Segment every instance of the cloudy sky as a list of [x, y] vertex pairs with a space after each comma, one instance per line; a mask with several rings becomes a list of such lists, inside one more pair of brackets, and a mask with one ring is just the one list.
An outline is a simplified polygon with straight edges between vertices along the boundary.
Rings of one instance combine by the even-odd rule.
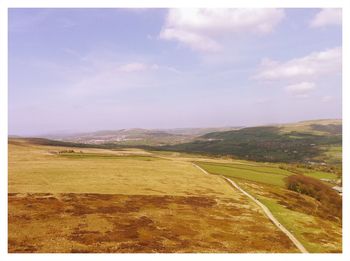
[[256, 125], [325, 118], [341, 118], [341, 11], [336, 9], [120, 9], [9, 9], [9, 134], [22, 135], [129, 128], [153, 128], [202, 127]]

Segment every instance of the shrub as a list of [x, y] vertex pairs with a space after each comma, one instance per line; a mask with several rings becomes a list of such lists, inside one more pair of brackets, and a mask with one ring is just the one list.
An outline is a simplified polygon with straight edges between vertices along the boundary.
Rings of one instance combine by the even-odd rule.
[[75, 151], [73, 150], [62, 150], [58, 152], [61, 154], [64, 153], [75, 153]]
[[329, 217], [333, 216], [340, 218], [342, 217], [342, 199], [337, 192], [327, 185], [320, 181], [316, 179], [302, 175], [292, 175], [286, 178], [286, 184], [288, 189], [297, 192], [314, 198], [320, 202], [323, 209], [325, 209], [329, 216]]

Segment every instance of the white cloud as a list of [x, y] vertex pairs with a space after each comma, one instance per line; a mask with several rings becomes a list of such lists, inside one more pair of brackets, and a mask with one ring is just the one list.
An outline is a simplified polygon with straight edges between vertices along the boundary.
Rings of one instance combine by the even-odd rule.
[[215, 41], [207, 37], [194, 33], [183, 30], [169, 28], [161, 32], [161, 35], [160, 35], [162, 39], [172, 40], [176, 40], [185, 44], [186, 44], [193, 49], [195, 49], [201, 51], [217, 51], [221, 48], [219, 44]]
[[299, 97], [303, 97], [303, 98], [307, 97], [309, 93], [315, 89], [315, 83], [311, 82], [302, 82], [300, 83], [286, 86], [285, 89], [287, 92], [295, 96]]
[[281, 62], [265, 59], [262, 61], [261, 66], [258, 72], [254, 78], [257, 79], [269, 80], [290, 79], [294, 80], [297, 79], [313, 78], [327, 74], [341, 71], [342, 59], [342, 49], [339, 47], [335, 47], [337, 48], [330, 49], [320, 52], [314, 52], [304, 57], [298, 58], [293, 59], [285, 62]]
[[311, 20], [309, 25], [314, 28], [326, 26], [331, 25], [341, 25], [342, 23], [342, 10], [340, 9], [323, 9], [318, 13], [316, 14], [312, 20]]
[[272, 32], [279, 23], [285, 17], [284, 10], [268, 8], [269, 9], [170, 9], [167, 16], [165, 24], [160, 33], [159, 38], [166, 40], [175, 40], [186, 45], [195, 50], [204, 51], [217, 51], [221, 49], [221, 45], [217, 39], [232, 34], [242, 32], [246, 32], [262, 34], [266, 34]]

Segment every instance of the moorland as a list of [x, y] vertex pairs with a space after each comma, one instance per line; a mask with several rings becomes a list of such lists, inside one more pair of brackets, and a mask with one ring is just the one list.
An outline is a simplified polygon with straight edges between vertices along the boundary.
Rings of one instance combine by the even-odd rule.
[[230, 184], [226, 179], [236, 182], [241, 188], [267, 207], [278, 221], [295, 236], [308, 252], [342, 252], [342, 197], [339, 189], [342, 184], [342, 125], [340, 120], [320, 120], [281, 125], [250, 127], [236, 127], [201, 129], [150, 130], [137, 129], [99, 132], [50, 137], [9, 137], [8, 211], [8, 251], [12, 253], [33, 252], [49, 253], [96, 252], [133, 253], [172, 252], [283, 253], [300, 251], [290, 239], [271, 221], [257, 204]]

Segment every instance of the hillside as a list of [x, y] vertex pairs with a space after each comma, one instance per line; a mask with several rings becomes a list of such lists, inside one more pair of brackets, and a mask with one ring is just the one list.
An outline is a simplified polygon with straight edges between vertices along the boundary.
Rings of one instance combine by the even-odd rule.
[[165, 129], [143, 129], [139, 128], [133, 129], [109, 130], [86, 133], [82, 133], [61, 135], [43, 135], [40, 137], [44, 138], [68, 142], [87, 144], [102, 144], [135, 145], [145, 145], [154, 146], [171, 145], [193, 141], [200, 136], [211, 132], [226, 131], [236, 129], [235, 127], [225, 127], [221, 128], [187, 128]]
[[186, 143], [163, 147], [163, 149], [175, 151], [192, 152], [219, 155], [229, 155], [241, 158], [258, 161], [281, 162], [301, 162], [305, 163], [310, 162], [341, 164], [341, 157], [332, 152], [341, 150], [342, 138], [342, 124], [340, 120], [321, 120], [315, 121], [301, 122], [294, 124], [254, 127], [245, 128], [241, 129], [221, 132], [213, 132], [198, 137], [195, 141]]
[[119, 130], [114, 130], [100, 131], [88, 133], [81, 133], [66, 135], [45, 135], [42, 137], [46, 138], [68, 142], [71, 142], [87, 144], [104, 144], [108, 143], [111, 144], [136, 145], [151, 145], [174, 144], [180, 142], [186, 142], [190, 141], [189, 137], [181, 134], [173, 134], [158, 130], [136, 129], [123, 129]]
[[90, 133], [76, 134], [68, 136], [45, 136], [51, 139], [30, 139], [35, 143], [45, 145], [57, 145], [79, 147], [90, 147], [112, 149], [130, 147], [137, 147], [147, 149], [186, 152], [222, 156], [229, 156], [237, 158], [258, 161], [300, 163], [321, 165], [325, 164], [338, 167], [338, 172], [341, 172], [342, 154], [342, 120], [314, 120], [287, 124], [241, 128], [236, 127], [218, 128], [168, 129], [164, 130], [130, 129], [111, 131], [102, 131]]

